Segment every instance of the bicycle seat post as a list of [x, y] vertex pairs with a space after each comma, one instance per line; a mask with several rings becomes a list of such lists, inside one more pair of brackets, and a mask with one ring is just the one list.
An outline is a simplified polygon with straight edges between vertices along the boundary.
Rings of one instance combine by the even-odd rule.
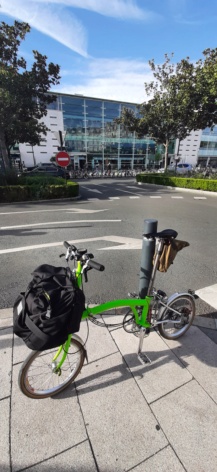
[[141, 261], [140, 273], [139, 290], [139, 295], [143, 300], [147, 296], [151, 278], [152, 275], [153, 263], [152, 263], [155, 251], [155, 238], [150, 235], [157, 233], [157, 227], [158, 221], [154, 219], [145, 219], [144, 222], [144, 231], [142, 248]]
[[158, 243], [157, 242], [156, 256], [154, 262], [150, 279], [149, 287], [148, 288], [147, 295], [150, 296], [152, 292], [153, 287], [155, 278], [158, 265], [160, 256], [161, 256], [164, 243], [163, 239], [160, 239]]

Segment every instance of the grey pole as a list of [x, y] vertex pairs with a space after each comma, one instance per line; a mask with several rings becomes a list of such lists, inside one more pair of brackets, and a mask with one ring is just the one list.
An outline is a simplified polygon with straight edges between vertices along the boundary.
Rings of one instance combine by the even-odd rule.
[[139, 298], [145, 298], [147, 294], [152, 272], [153, 264], [152, 262], [155, 251], [155, 238], [151, 238], [144, 235], [148, 235], [151, 233], [156, 233], [157, 229], [158, 221], [154, 219], [145, 219], [144, 222], [144, 232], [142, 248], [141, 263], [140, 271], [139, 290]]

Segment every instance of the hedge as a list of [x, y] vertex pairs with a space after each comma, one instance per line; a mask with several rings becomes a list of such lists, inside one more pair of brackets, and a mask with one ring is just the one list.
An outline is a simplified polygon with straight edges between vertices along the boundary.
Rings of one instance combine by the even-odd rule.
[[191, 189], [217, 192], [217, 180], [205, 179], [190, 178], [178, 177], [172, 177], [167, 175], [147, 174], [139, 174], [136, 176], [137, 182], [156, 184], [154, 185], [162, 185], [174, 187], [185, 188]]
[[66, 198], [70, 198], [75, 197], [79, 195], [79, 187], [78, 183], [71, 182], [66, 185], [24, 185], [4, 186], [0, 186], [0, 202], [3, 203], [19, 202], [24, 201], [31, 201], [49, 199]]

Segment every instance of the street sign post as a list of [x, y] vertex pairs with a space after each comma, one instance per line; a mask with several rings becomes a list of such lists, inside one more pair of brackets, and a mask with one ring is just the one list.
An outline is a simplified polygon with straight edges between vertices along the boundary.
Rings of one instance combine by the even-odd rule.
[[70, 157], [68, 153], [64, 151], [61, 151], [57, 153], [56, 158], [56, 162], [59, 166], [63, 167], [67, 167], [70, 163]]

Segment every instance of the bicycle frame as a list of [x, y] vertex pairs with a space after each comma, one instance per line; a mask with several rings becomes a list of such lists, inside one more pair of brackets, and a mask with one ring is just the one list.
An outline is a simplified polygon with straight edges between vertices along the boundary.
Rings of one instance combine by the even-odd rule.
[[[164, 241], [160, 240], [158, 245], [157, 252], [157, 256], [153, 268], [151, 276], [150, 284], [148, 290], [148, 295], [144, 299], [138, 298], [120, 299], [111, 301], [91, 307], [87, 307], [84, 311], [82, 315], [82, 320], [88, 319], [89, 316], [95, 316], [107, 311], [111, 310], [116, 308], [127, 307], [133, 312], [135, 319], [135, 323], [142, 328], [141, 333], [139, 348], [139, 352], [141, 352], [142, 344], [143, 339], [145, 330], [151, 328], [150, 318], [148, 321], [149, 308], [153, 297], [151, 294], [156, 273], [157, 268], [158, 260], [160, 256]], [[60, 346], [58, 350], [53, 359], [54, 363], [63, 351], [62, 357], [57, 366], [55, 366], [55, 371], [59, 370], [63, 364], [66, 358], [70, 344], [72, 335], [71, 333], [64, 345]], [[81, 261], [77, 261], [77, 266], [75, 270], [75, 274], [77, 282], [79, 289], [82, 285], [82, 266]]]

